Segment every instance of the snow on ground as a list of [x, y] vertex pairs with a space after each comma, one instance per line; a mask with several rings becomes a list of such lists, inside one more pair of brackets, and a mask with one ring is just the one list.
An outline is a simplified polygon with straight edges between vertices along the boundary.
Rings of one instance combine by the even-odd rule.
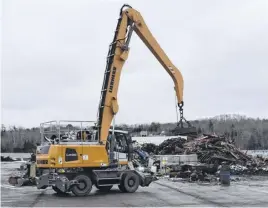
[[187, 139], [187, 137], [183, 136], [151, 136], [147, 137], [132, 137], [133, 142], [135, 140], [139, 143], [141, 144], [146, 143], [152, 143], [158, 145], [162, 143], [164, 141], [171, 138], [176, 138], [181, 137]]

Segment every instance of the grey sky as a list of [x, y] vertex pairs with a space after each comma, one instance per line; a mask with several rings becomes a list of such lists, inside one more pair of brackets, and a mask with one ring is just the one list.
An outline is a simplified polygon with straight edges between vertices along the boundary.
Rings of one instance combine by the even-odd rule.
[[[95, 120], [106, 61], [108, 46], [112, 40], [118, 17], [120, 8], [126, 1], [74, 0], [51, 1], [21, 0], [3, 0], [2, 45], [2, 122], [7, 125], [12, 124], [26, 126], [38, 126], [40, 122], [61, 119]], [[184, 94], [185, 106], [185, 116], [189, 119], [193, 119], [212, 116], [227, 113], [239, 113], [254, 117], [268, 117], [268, 37], [268, 1], [264, 0], [252, 1], [216, 1], [210, 0], [178, 1], [135, 0], [126, 2], [139, 11], [140, 11], [152, 33], [173, 62], [183, 73], [185, 88]], [[124, 66], [121, 78], [118, 97], [119, 105], [119, 112], [116, 119], [116, 123], [140, 123], [156, 121], [163, 122], [176, 122], [175, 105], [175, 94], [172, 80], [162, 67], [138, 37], [134, 35], [130, 44], [131, 49], [128, 60]]]

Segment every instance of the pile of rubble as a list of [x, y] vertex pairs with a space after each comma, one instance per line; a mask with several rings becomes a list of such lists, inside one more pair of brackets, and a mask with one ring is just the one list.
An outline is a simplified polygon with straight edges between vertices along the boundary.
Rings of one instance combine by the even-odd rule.
[[168, 139], [161, 143], [158, 148], [158, 154], [162, 155], [171, 154], [180, 154], [184, 152], [184, 148], [183, 144], [187, 141], [185, 139], [178, 137], [180, 138], [174, 138]]
[[[229, 140], [222, 136], [204, 134], [201, 137], [193, 139], [189, 141], [179, 137], [166, 140], [158, 146], [151, 144], [144, 144], [142, 147], [143, 150], [151, 153], [161, 155], [190, 154], [197, 154], [199, 163], [206, 165], [202, 168], [202, 172], [211, 174], [215, 174], [219, 170], [220, 166], [223, 162], [229, 165], [231, 174], [237, 175], [242, 174], [268, 174], [268, 159], [264, 159], [259, 157], [255, 158], [244, 153], [234, 146], [234, 142]], [[189, 175], [193, 171], [188, 168]]]
[[253, 162], [253, 158], [247, 155], [234, 146], [234, 144], [232, 141], [228, 140], [224, 137], [222, 137], [214, 135], [204, 135], [201, 137], [186, 143], [184, 143], [184, 147], [185, 151], [186, 154], [191, 153], [196, 153], [200, 162], [209, 164], [213, 163], [213, 164], [217, 163], [219, 164], [224, 161], [230, 163], [245, 165], [249, 162]]

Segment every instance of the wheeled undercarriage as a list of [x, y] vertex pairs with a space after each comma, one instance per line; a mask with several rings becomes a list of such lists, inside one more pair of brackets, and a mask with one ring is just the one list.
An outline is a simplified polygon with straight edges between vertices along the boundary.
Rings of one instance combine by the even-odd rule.
[[74, 173], [55, 173], [51, 172], [49, 173], [43, 174], [39, 177], [36, 177], [36, 185], [38, 189], [44, 189], [50, 186], [52, 187], [52, 189], [58, 193], [66, 193], [71, 192], [77, 196], [84, 196], [88, 194], [92, 189], [93, 185], [101, 191], [109, 191], [115, 184], [123, 192], [131, 193], [136, 191], [139, 186], [145, 187], [150, 185], [153, 180], [153, 176], [149, 174], [146, 175], [135, 170], [127, 169], [124, 170], [120, 169], [112, 169], [110, 170], [106, 169], [104, 170], [90, 170], [82, 171]]

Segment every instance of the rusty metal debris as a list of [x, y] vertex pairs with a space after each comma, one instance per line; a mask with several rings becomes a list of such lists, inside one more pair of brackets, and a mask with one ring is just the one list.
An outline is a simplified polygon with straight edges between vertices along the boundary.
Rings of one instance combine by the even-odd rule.
[[176, 165], [170, 166], [170, 177], [174, 177], [187, 178], [193, 181], [199, 180], [208, 181], [215, 180], [215, 176], [218, 176], [221, 168], [221, 164], [224, 162], [230, 166], [230, 170], [231, 174], [236, 175], [246, 174], [250, 175], [255, 174], [268, 174], [268, 159], [264, 159], [259, 157], [255, 158], [246, 154], [234, 146], [234, 142], [229, 140], [223, 136], [205, 134], [200, 137], [192, 139], [189, 141], [179, 137], [166, 140], [158, 146], [154, 144], [143, 144], [142, 149], [147, 152], [153, 154], [163, 155], [188, 154], [197, 154], [199, 165]]

